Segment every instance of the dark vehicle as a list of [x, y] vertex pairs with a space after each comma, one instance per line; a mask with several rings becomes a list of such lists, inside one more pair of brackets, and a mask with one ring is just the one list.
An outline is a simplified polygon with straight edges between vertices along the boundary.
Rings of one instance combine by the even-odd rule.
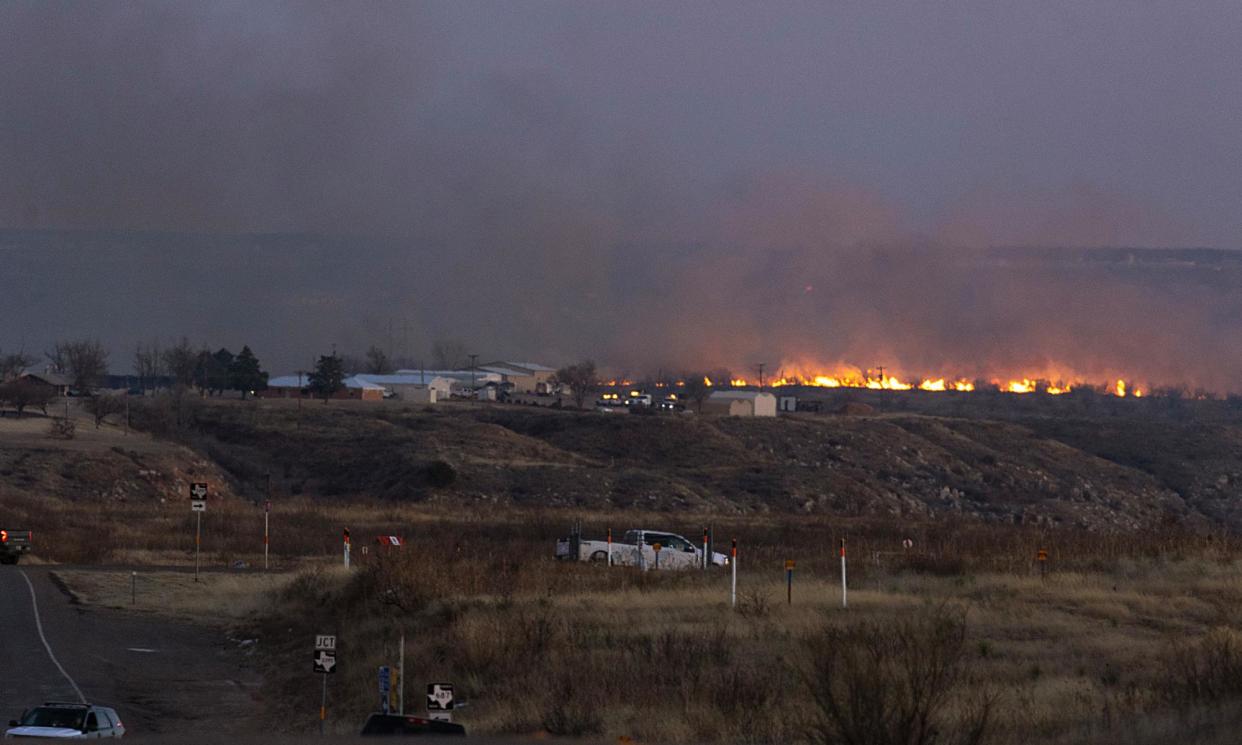
[[462, 736], [466, 734], [464, 726], [450, 722], [427, 719], [421, 717], [373, 713], [368, 717], [360, 734], [364, 736]]
[[49, 702], [22, 713], [20, 720], [9, 721], [10, 728], [5, 733], [5, 738], [47, 738], [51, 739], [120, 738], [125, 735], [126, 730], [115, 710], [107, 707], [78, 703]]
[[14, 565], [18, 563], [22, 555], [30, 551], [32, 544], [32, 531], [24, 530], [12, 530], [0, 529], [0, 564]]

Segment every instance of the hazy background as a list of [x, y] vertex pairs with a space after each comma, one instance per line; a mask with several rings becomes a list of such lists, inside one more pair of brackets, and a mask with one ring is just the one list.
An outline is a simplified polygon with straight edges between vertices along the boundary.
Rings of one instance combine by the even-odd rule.
[[1237, 246], [1242, 245], [1242, 50], [1242, 5], [1235, 2], [643, 3], [592, 2], [70, 3], [42, 1], [0, 4], [0, 341], [0, 347], [40, 350], [59, 337], [96, 335], [113, 349], [113, 368], [127, 369], [135, 341], [182, 336], [210, 346], [251, 344], [273, 372], [289, 370], [330, 347], [359, 352], [372, 342], [420, 356], [437, 337], [459, 338], [484, 357], [537, 358], [554, 364], [589, 355], [615, 369], [841, 360], [919, 372], [974, 374], [1058, 370], [1237, 389], [1242, 367], [1242, 275], [1228, 263], [1090, 267], [1063, 261], [1015, 268], [978, 253], [989, 246]]

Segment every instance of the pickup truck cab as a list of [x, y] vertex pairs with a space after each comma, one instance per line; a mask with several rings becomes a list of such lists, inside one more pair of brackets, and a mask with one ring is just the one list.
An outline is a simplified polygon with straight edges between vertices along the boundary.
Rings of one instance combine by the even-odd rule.
[[[625, 533], [622, 541], [611, 543], [612, 565], [635, 566], [645, 569], [705, 569], [703, 548], [678, 534], [658, 530], [632, 529]], [[606, 562], [609, 556], [609, 545], [607, 541], [585, 540], [575, 534], [569, 538], [557, 541], [556, 554], [557, 559], [576, 559], [581, 561]], [[712, 551], [710, 555], [710, 566], [726, 566], [729, 562], [727, 555]]]
[[0, 564], [14, 565], [18, 563], [22, 555], [30, 551], [32, 544], [32, 531], [26, 530], [16, 530], [0, 529]]

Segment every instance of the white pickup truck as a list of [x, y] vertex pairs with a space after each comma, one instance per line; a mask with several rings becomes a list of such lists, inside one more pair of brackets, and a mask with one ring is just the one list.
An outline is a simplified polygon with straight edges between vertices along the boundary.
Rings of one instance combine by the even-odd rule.
[[[697, 545], [680, 535], [662, 531], [635, 529], [626, 532], [622, 541], [611, 543], [611, 561], [612, 565], [635, 566], [645, 569], [695, 569], [704, 568], [704, 554], [702, 545]], [[556, 543], [556, 558], [563, 560], [576, 559], [580, 561], [608, 562], [610, 550], [608, 541], [586, 540], [575, 534], [566, 539], [558, 539]], [[724, 554], [712, 551], [709, 563], [714, 566], [727, 566], [730, 559]]]

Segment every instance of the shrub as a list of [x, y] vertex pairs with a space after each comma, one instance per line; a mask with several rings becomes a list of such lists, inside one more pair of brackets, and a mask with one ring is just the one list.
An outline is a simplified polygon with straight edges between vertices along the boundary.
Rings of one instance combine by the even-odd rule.
[[58, 417], [52, 419], [49, 428], [49, 436], [58, 439], [73, 439], [76, 432], [76, 426], [73, 420], [67, 417]]
[[988, 694], [972, 697], [960, 693], [970, 682], [964, 618], [960, 613], [941, 606], [924, 610], [913, 617], [885, 623], [869, 622], [827, 629], [809, 641], [809, 670], [806, 674], [817, 715], [809, 733], [814, 742], [859, 745], [930, 745], [934, 743], [957, 743], [975, 745], [986, 742], [995, 699]]
[[1156, 689], [1157, 696], [1176, 708], [1186, 708], [1197, 705], [1216, 705], [1230, 699], [1242, 698], [1242, 635], [1231, 629], [1218, 627], [1196, 642], [1176, 645], [1166, 656], [1164, 662], [1164, 674], [1160, 676]]
[[445, 488], [452, 485], [456, 481], [457, 474], [455, 470], [450, 464], [443, 460], [435, 460], [428, 465], [425, 472], [428, 483], [433, 487], [438, 488]]

